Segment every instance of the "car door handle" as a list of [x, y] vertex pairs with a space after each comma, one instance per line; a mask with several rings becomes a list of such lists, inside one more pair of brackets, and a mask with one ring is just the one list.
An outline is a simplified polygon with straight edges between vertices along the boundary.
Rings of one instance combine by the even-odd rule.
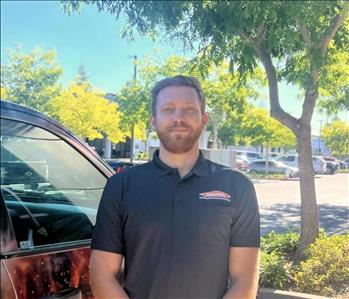
[[82, 297], [81, 290], [77, 288], [69, 288], [47, 296], [44, 296], [37, 299], [82, 299]]

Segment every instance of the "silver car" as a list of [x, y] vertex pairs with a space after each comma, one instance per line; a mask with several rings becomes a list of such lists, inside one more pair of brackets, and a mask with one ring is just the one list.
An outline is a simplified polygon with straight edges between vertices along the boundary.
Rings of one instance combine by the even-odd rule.
[[[282, 174], [287, 178], [299, 177], [299, 173], [298, 168], [290, 167], [285, 164], [278, 161], [273, 160], [269, 160], [271, 161], [268, 161], [268, 173], [271, 174]], [[252, 174], [265, 174], [267, 171], [267, 161], [265, 160], [258, 160], [251, 162], [247, 167], [247, 173]]]

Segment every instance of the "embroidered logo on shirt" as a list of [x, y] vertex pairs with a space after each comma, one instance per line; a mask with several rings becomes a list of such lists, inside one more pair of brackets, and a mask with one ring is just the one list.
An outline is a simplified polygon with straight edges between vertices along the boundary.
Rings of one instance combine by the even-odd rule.
[[210, 199], [217, 200], [222, 200], [230, 202], [231, 200], [231, 196], [228, 194], [224, 192], [220, 191], [208, 191], [210, 192], [200, 193], [199, 195], [199, 199], [212, 200]]

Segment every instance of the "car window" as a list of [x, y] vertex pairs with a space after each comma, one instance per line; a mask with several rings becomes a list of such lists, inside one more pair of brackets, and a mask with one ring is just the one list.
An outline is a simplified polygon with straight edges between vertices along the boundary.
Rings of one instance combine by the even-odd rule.
[[262, 157], [257, 153], [246, 153], [246, 156], [250, 158], [259, 159]]
[[106, 182], [106, 177], [102, 174], [84, 157], [66, 142], [55, 135], [47, 131], [35, 126], [16, 121], [3, 119], [1, 123], [1, 163], [0, 167], [1, 189], [12, 223], [20, 249], [27, 249], [35, 246], [89, 239], [95, 222], [96, 212], [101, 195]]
[[294, 156], [284, 156], [282, 160], [282, 161], [293, 162], [294, 162], [296, 157]]

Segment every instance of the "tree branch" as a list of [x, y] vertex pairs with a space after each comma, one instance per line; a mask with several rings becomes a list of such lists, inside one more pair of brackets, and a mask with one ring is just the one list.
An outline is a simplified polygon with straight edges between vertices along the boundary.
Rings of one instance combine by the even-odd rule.
[[[299, 121], [303, 124], [310, 124], [318, 95], [318, 87], [320, 75], [320, 67], [316, 65], [316, 62], [310, 58], [310, 77], [311, 75], [310, 82], [306, 90], [303, 106], [302, 114]], [[349, 12], [347, 8], [349, 8], [348, 2], [347, 4], [346, 2], [342, 10], [334, 19], [331, 25], [326, 31], [323, 36], [323, 37], [319, 42], [317, 46], [320, 50], [320, 56], [324, 57], [328, 48], [329, 43], [333, 38], [336, 33], [347, 17]]]
[[305, 26], [297, 22], [299, 27], [299, 29], [305, 43], [309, 49], [313, 47], [313, 43], [310, 32]]
[[300, 127], [297, 119], [282, 109], [279, 99], [278, 86], [276, 71], [269, 53], [267, 51], [262, 40], [257, 43], [253, 43], [254, 47], [258, 54], [265, 69], [267, 75], [269, 88], [270, 112], [271, 116], [272, 116], [283, 124], [291, 130], [297, 135], [299, 134], [299, 129]]
[[239, 33], [240, 36], [245, 39], [248, 43], [253, 44], [254, 44], [254, 39], [249, 35], [245, 32], [243, 32]]
[[320, 75], [320, 71], [318, 67], [314, 66], [315, 62], [311, 62], [311, 72], [310, 76], [311, 76], [310, 82], [308, 88], [306, 89], [305, 96], [303, 104], [302, 114], [300, 118], [301, 123], [310, 125], [316, 102], [316, 100], [318, 96], [318, 84]]
[[263, 20], [258, 27], [257, 31], [257, 35], [256, 40], [259, 41], [263, 40], [265, 31], [265, 23]]
[[326, 53], [329, 44], [332, 39], [345, 20], [348, 16], [349, 12], [349, 2], [345, 2], [343, 7], [341, 11], [336, 17], [333, 21], [333, 22], [325, 33], [323, 37], [319, 43], [318, 46], [320, 48], [320, 52], [323, 58]]
[[245, 32], [241, 32], [237, 34], [239, 35], [245, 39], [245, 40], [251, 44], [255, 43], [256, 42], [262, 41], [264, 37], [265, 29], [265, 23], [263, 20], [258, 27], [257, 30], [257, 34], [255, 38], [251, 37], [252, 36]]
[[266, 71], [267, 76], [269, 84], [269, 89], [270, 111], [271, 116], [279, 121], [291, 130], [298, 136], [300, 126], [297, 119], [282, 109], [279, 100], [278, 86], [276, 72], [275, 68], [272, 62], [271, 58], [264, 45], [264, 37], [265, 31], [264, 22], [261, 22], [258, 28], [257, 32], [257, 36], [255, 39], [253, 38], [245, 32], [241, 32], [239, 35], [252, 45], [256, 51]]

